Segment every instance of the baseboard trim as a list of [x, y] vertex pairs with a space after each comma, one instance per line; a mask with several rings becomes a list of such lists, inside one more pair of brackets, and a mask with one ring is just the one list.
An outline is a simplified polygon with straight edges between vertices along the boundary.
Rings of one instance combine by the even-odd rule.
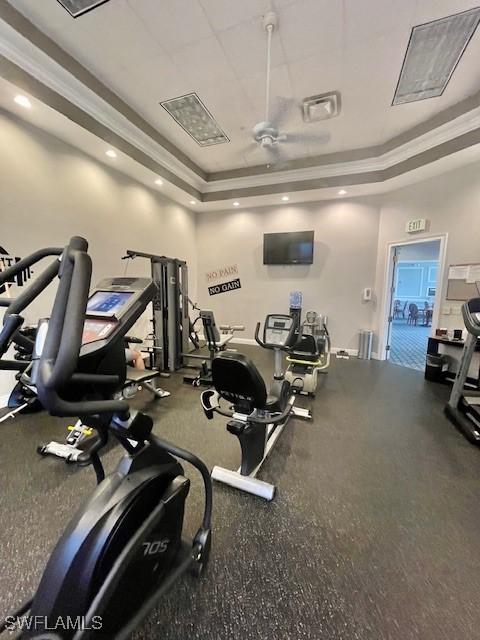
[[243, 338], [241, 338], [233, 337], [229, 344], [241, 344], [255, 346], [259, 346], [257, 342], [253, 339]]
[[349, 356], [356, 357], [358, 356], [358, 349], [352, 349], [337, 347], [333, 347], [331, 348], [331, 352], [334, 356], [335, 355], [340, 351], [342, 351], [346, 352]]

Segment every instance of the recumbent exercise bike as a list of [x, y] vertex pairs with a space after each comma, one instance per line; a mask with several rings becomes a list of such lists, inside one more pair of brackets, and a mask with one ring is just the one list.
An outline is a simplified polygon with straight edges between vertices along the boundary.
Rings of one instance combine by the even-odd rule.
[[[278, 440], [289, 419], [295, 417], [310, 420], [312, 415], [308, 409], [294, 406], [295, 395], [289, 382], [284, 379], [283, 372], [279, 372], [284, 351], [288, 349], [295, 327], [293, 317], [286, 315], [272, 314], [266, 317], [262, 340], [259, 336], [260, 322], [256, 329], [256, 339], [264, 348], [273, 350], [275, 355], [275, 379], [268, 393], [264, 380], [253, 362], [247, 356], [237, 353], [222, 352], [215, 357], [212, 363], [212, 377], [213, 389], [206, 390], [201, 395], [201, 401], [206, 417], [211, 420], [215, 412], [230, 419], [227, 424], [227, 430], [238, 438], [241, 450], [241, 464], [237, 471], [215, 466], [212, 471], [213, 479], [270, 501], [275, 497], [276, 485], [257, 479], [257, 474]], [[228, 408], [222, 408], [220, 402], [222, 398], [230, 404]]]

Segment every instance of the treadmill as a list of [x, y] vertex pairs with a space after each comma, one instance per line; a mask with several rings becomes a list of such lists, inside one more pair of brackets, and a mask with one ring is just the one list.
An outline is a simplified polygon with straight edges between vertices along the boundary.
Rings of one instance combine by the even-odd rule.
[[466, 392], [464, 388], [470, 366], [480, 333], [480, 297], [469, 299], [462, 307], [462, 314], [468, 334], [465, 343], [459, 367], [448, 403], [445, 408], [446, 415], [468, 440], [474, 444], [480, 444], [480, 389]]

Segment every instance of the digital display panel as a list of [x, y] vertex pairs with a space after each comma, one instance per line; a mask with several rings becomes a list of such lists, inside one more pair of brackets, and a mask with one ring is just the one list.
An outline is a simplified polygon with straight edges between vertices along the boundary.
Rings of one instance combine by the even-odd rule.
[[100, 291], [96, 291], [87, 302], [87, 313], [113, 316], [117, 316], [119, 311], [122, 309], [132, 296], [132, 292]]
[[115, 327], [117, 323], [111, 321], [98, 319], [99, 320], [91, 320], [87, 319], [84, 324], [82, 340], [83, 345], [103, 339], [107, 338]]

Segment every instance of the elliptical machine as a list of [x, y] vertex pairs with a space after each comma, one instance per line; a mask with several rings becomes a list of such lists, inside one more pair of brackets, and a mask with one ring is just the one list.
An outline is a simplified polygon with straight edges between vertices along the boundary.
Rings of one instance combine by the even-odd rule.
[[[0, 624], [0, 630], [21, 628], [21, 638], [47, 638], [46, 627], [63, 640], [84, 640], [92, 637], [127, 638], [177, 578], [190, 570], [198, 576], [207, 563], [211, 544], [212, 485], [208, 470], [196, 456], [152, 434], [153, 420], [145, 414], [129, 412], [128, 403], [112, 398], [125, 380], [124, 336], [144, 310], [151, 298], [153, 282], [144, 278], [116, 278], [102, 293], [106, 301], [105, 312], [86, 314], [92, 266], [86, 240], [74, 236], [66, 248], [49, 248], [27, 257], [0, 274], [0, 284], [46, 256], [56, 256], [55, 261], [15, 300], [1, 300], [0, 305], [7, 306], [0, 338], [0, 357], [4, 356], [11, 343], [16, 341], [23, 319], [20, 314], [58, 274], [59, 283], [50, 319], [40, 321], [33, 353], [32, 378], [43, 406], [52, 416], [80, 416], [84, 423], [97, 431], [98, 437], [90, 451], [79, 458], [79, 464], [93, 464], [99, 486], [73, 518], [51, 554], [35, 595]], [[191, 543], [182, 541], [184, 507], [190, 484], [177, 458], [191, 463], [202, 475], [205, 493], [202, 523]], [[113, 473], [106, 477], [98, 454], [113, 435], [127, 452]], [[4, 369], [15, 368], [15, 363], [1, 359], [0, 366]]]

